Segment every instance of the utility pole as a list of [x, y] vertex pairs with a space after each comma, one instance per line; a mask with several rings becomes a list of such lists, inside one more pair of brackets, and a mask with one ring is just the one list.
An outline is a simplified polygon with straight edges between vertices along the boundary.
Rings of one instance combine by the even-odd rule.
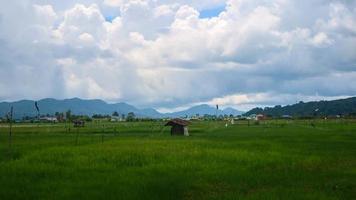
[[9, 123], [9, 154], [11, 158], [11, 154], [12, 140], [12, 129], [13, 113], [13, 106], [11, 106], [10, 114], [9, 119], [10, 120]]

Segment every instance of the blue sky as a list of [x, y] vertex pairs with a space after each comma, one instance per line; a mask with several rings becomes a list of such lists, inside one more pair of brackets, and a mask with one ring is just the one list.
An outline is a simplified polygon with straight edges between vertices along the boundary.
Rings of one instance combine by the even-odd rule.
[[218, 6], [213, 8], [201, 10], [200, 13], [200, 17], [203, 18], [209, 18], [218, 16], [221, 12], [225, 11], [225, 9], [226, 5], [222, 5], [224, 6]]
[[[208, 18], [217, 17], [221, 12], [225, 11], [225, 9], [226, 5], [217, 5], [211, 8], [204, 8], [198, 12], [200, 12], [199, 18]], [[112, 20], [116, 18], [116, 17], [120, 17], [120, 16], [119, 12], [118, 12], [113, 11], [108, 13], [104, 16], [107, 21], [112, 22]]]
[[15, 0], [0, 3], [0, 101], [26, 99], [38, 99], [50, 97], [60, 99], [76, 97], [88, 99], [101, 99], [111, 102], [127, 102], [140, 107], [152, 107], [167, 111], [175, 110], [203, 103], [246, 110], [258, 106], [285, 105], [300, 101], [337, 99], [356, 95], [356, 1], [330, 0], [238, 0], [212, 0], [208, 1], [186, 0], [77, 0], [58, 1], [52, 0]]

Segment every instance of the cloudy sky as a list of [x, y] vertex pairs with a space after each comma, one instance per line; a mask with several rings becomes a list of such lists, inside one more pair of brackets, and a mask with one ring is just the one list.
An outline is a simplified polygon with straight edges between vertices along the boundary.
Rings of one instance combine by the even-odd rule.
[[170, 111], [201, 103], [219, 104], [223, 107], [230, 106], [243, 110], [258, 106], [294, 103], [300, 101], [341, 98], [356, 95], [356, 0], [212, 0], [208, 1], [188, 0], [69, 0], [62, 1], [52, 0], [1, 0], [0, 7], [0, 101], [27, 99], [38, 99], [50, 97], [59, 99], [77, 97], [88, 99], [101, 99], [111, 102], [127, 102], [140, 107], [153, 107], [163, 111]]

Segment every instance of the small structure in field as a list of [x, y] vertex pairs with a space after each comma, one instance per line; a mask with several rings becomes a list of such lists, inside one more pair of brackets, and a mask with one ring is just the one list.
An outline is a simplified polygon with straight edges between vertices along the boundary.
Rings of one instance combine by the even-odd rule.
[[257, 114], [255, 120], [258, 121], [265, 120], [268, 118], [266, 116], [262, 114], [258, 114], [258, 116]]
[[171, 135], [174, 135], [189, 136], [188, 128], [189, 122], [189, 121], [184, 120], [180, 119], [176, 118], [178, 119], [173, 119], [169, 121], [164, 125], [167, 126], [171, 126]]
[[39, 120], [42, 122], [46, 122], [57, 123], [58, 121], [59, 120], [55, 117], [41, 117]]
[[120, 122], [124, 120], [119, 116], [111, 116], [111, 117], [110, 121], [113, 122]]
[[292, 119], [293, 117], [289, 115], [282, 115], [281, 118], [284, 119]]
[[85, 123], [83, 120], [75, 120], [74, 122], [73, 120], [74, 127], [84, 127]]

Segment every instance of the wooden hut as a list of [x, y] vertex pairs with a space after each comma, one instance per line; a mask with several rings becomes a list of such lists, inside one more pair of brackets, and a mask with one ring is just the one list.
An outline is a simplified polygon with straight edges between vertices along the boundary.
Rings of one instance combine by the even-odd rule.
[[74, 127], [84, 127], [85, 123], [83, 120], [75, 120], [74, 122], [73, 120]]
[[178, 135], [185, 136], [189, 136], [188, 128], [189, 122], [185, 120], [179, 119], [173, 119], [169, 121], [164, 125], [167, 126], [171, 126], [171, 135]]
[[262, 114], [258, 114], [257, 116], [256, 114], [256, 120], [259, 121], [265, 120], [268, 118], [266, 116]]

